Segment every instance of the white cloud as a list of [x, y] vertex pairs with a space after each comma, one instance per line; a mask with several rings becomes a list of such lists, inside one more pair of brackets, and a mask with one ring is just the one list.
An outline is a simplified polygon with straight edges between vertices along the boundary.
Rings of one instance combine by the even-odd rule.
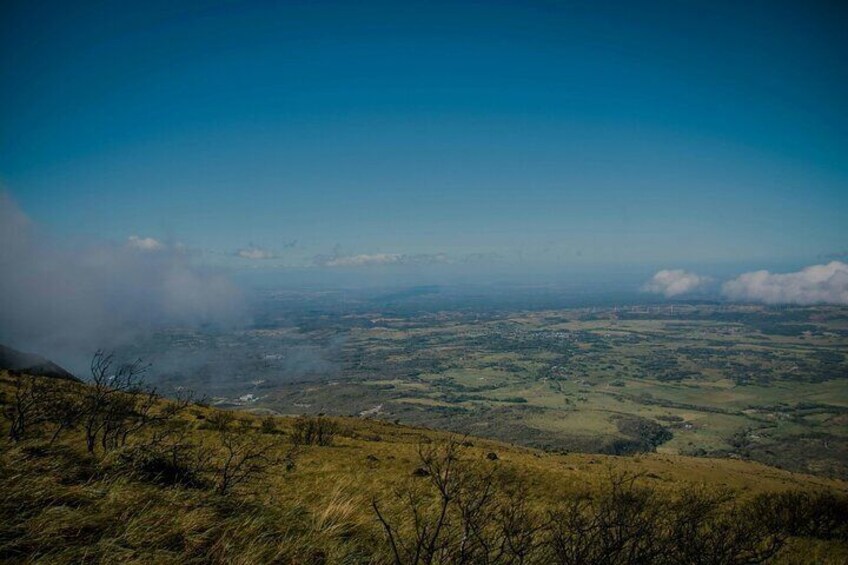
[[144, 251], [158, 251], [163, 249], [164, 245], [159, 241], [151, 237], [143, 238], [132, 234], [128, 239], [127, 245], [132, 248]]
[[848, 304], [848, 264], [840, 261], [833, 261], [829, 263], [810, 266], [796, 272], [781, 274], [775, 274], [765, 270], [746, 273], [724, 284], [722, 288], [723, 294], [730, 299], [763, 302], [769, 304], [787, 303], [798, 304], [830, 303], [837, 304]]
[[252, 260], [265, 260], [277, 258], [277, 255], [272, 251], [253, 245], [251, 245], [245, 248], [236, 251], [235, 255], [242, 258]]
[[700, 288], [709, 282], [709, 278], [694, 273], [679, 269], [673, 269], [669, 270], [659, 270], [643, 287], [643, 291], [652, 293], [661, 294], [668, 298], [673, 297], [691, 292]]

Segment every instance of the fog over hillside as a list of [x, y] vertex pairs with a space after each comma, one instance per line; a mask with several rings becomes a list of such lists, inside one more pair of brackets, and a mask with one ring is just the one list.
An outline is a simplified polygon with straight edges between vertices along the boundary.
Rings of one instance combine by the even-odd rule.
[[173, 325], [233, 327], [247, 320], [241, 291], [222, 272], [199, 266], [192, 253], [176, 245], [135, 238], [120, 243], [94, 240], [59, 240], [49, 235], [49, 227], [35, 224], [7, 194], [0, 194], [0, 271], [3, 275], [0, 279], [0, 343], [42, 353], [62, 362], [78, 365], [96, 349], [114, 347], [154, 328]]

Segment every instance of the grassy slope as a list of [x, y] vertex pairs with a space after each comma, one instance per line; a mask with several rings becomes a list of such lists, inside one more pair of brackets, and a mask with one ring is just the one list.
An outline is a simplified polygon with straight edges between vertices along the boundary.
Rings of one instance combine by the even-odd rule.
[[[112, 458], [87, 458], [78, 435], [70, 434], [58, 445], [46, 450], [36, 449], [39, 443], [22, 446], [3, 444], [0, 489], [3, 493], [0, 541], [6, 559], [35, 560], [53, 563], [90, 561], [187, 562], [208, 560], [247, 563], [294, 560], [300, 562], [358, 560], [384, 544], [369, 504], [373, 497], [388, 499], [393, 486], [408, 481], [417, 464], [417, 447], [423, 436], [435, 440], [446, 436], [440, 432], [359, 419], [336, 419], [344, 431], [330, 447], [306, 447], [292, 471], [278, 469], [226, 498], [205, 490], [152, 485], [110, 473]], [[745, 493], [791, 489], [830, 489], [848, 493], [848, 483], [792, 473], [745, 461], [652, 454], [629, 457], [549, 454], [525, 448], [473, 438], [467, 456], [477, 459], [495, 451], [501, 465], [527, 478], [533, 500], [539, 505], [567, 492], [586, 491], [601, 482], [609, 469], [642, 472], [648, 482], [671, 490], [690, 482], [727, 487]], [[292, 418], [275, 418], [277, 434], [261, 433], [261, 416], [242, 411], [233, 425], [243, 433], [261, 439], [279, 439], [281, 452], [288, 448], [293, 422]], [[822, 561], [837, 563], [848, 559], [848, 549], [834, 542], [796, 541], [787, 556], [818, 556]], [[195, 441], [214, 442], [214, 432], [204, 429], [214, 409], [193, 406], [180, 417]], [[11, 376], [0, 373], [0, 384], [7, 392]]]

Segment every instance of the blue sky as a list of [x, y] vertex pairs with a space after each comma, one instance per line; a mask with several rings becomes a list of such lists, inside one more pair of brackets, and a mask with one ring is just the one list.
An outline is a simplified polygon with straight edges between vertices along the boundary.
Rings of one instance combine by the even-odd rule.
[[[847, 11], [837, 2], [521, 2], [339, 2], [135, 2], [17, 2], [4, 2], [0, 11], [0, 182], [31, 219], [54, 236], [125, 240], [132, 235], [180, 242], [217, 264], [278, 268], [326, 265], [338, 258], [371, 257], [359, 263], [423, 267], [443, 261], [497, 263], [499, 270], [629, 264], [655, 268], [703, 264], [804, 265], [848, 250], [848, 41], [844, 32]], [[232, 256], [241, 249], [262, 250], [274, 259], [256, 261]]]

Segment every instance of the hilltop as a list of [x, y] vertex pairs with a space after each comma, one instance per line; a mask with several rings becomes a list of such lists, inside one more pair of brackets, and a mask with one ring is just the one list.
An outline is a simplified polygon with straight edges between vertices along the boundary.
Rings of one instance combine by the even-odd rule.
[[[454, 436], [438, 431], [357, 418], [283, 417], [220, 410], [187, 401], [167, 401], [128, 389], [112, 396], [129, 399], [126, 420], [97, 420], [105, 423], [90, 452], [85, 441], [86, 418], [67, 424], [51, 442], [59, 422], [45, 418], [16, 443], [5, 443], [0, 466], [0, 559], [11, 562], [281, 562], [318, 563], [395, 561], [387, 530], [397, 538], [403, 562], [417, 562], [401, 547], [415, 545], [414, 516], [432, 529], [439, 504], [439, 479], [453, 469], [445, 484], [452, 494], [445, 523], [429, 562], [454, 562], [462, 528], [478, 522], [480, 540], [506, 539], [529, 550], [522, 560], [508, 551], [490, 562], [556, 562], [576, 539], [586, 542], [584, 562], [625, 562], [623, 551], [644, 551], [628, 542], [617, 549], [602, 543], [603, 521], [618, 512], [636, 528], [654, 531], [650, 543], [665, 548], [649, 562], [669, 562], [682, 546], [677, 524], [690, 523], [703, 552], [727, 546], [733, 551], [713, 554], [716, 561], [741, 562], [773, 557], [780, 563], [814, 559], [826, 563], [844, 562], [848, 554], [845, 526], [848, 483], [790, 472], [747, 461], [651, 453], [634, 456], [555, 454], [490, 440]], [[98, 387], [1, 372], [0, 385], [5, 413], [28, 390], [54, 398], [58, 391], [84, 405]], [[573, 536], [584, 519], [593, 520], [596, 536]], [[469, 562], [483, 562], [481, 545], [469, 545]]]

